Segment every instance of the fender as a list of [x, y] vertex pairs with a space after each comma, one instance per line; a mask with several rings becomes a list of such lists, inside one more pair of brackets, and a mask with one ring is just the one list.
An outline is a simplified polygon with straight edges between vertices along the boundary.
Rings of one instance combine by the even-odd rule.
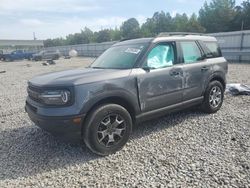
[[115, 90], [114, 90], [102, 92], [95, 95], [85, 102], [82, 109], [81, 110], [81, 114], [87, 114], [94, 106], [98, 104], [102, 101], [106, 100], [119, 99], [123, 102], [125, 102], [128, 106], [132, 107], [135, 114], [136, 115], [141, 112], [140, 111], [139, 104], [137, 100], [137, 93], [131, 93], [123, 89]]
[[215, 72], [211, 75], [209, 76], [205, 83], [203, 87], [203, 94], [204, 94], [209, 83], [213, 80], [214, 80], [214, 79], [219, 81], [223, 83], [222, 84], [224, 87], [224, 89], [226, 84], [226, 80], [225, 76], [222, 71], [217, 71]]

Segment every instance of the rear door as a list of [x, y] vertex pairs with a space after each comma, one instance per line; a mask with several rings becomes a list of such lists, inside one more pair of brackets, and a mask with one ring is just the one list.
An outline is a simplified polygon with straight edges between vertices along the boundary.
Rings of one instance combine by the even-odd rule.
[[208, 61], [205, 57], [205, 55], [198, 42], [199, 41], [180, 41], [178, 44], [182, 54], [182, 66], [183, 70], [184, 86], [183, 97], [183, 101], [185, 101], [197, 98], [202, 96], [206, 81], [208, 80], [208, 78], [212, 73], [212, 69], [211, 62]]
[[168, 42], [164, 43], [156, 44], [149, 52], [143, 65], [145, 67], [148, 69], [143, 70], [143, 73], [138, 75], [137, 79], [139, 94], [139, 98], [141, 106], [142, 111], [146, 112], [172, 105], [178, 103], [182, 102], [183, 75], [182, 67], [176, 66], [177, 57], [176, 46], [176, 42]]

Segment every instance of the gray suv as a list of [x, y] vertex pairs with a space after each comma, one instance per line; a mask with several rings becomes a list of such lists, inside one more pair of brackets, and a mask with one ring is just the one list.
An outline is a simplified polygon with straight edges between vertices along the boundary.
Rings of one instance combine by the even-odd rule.
[[25, 108], [31, 120], [41, 128], [57, 136], [74, 139], [83, 139], [88, 148], [95, 153], [104, 156], [114, 153], [122, 148], [128, 140], [134, 124], [160, 116], [170, 112], [198, 105], [206, 113], [216, 113], [222, 106], [228, 68], [227, 62], [222, 56], [215, 37], [181, 33], [164, 33], [155, 38], [150, 38], [130, 40], [117, 43], [106, 51], [87, 68], [58, 72], [36, 76], [28, 82], [28, 95]]
[[32, 59], [35, 61], [50, 60], [58, 60], [60, 57], [60, 53], [57, 49], [56, 51], [51, 50], [53, 51], [48, 51], [44, 50], [42, 51], [38, 52], [40, 53], [33, 54]]

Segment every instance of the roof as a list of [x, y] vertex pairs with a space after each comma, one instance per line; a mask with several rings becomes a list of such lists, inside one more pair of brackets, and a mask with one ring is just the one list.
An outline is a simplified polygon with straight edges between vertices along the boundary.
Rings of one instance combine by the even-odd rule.
[[124, 40], [126, 41], [119, 42], [113, 45], [114, 46], [126, 45], [137, 44], [143, 44], [152, 42], [154, 38], [138, 38], [140, 39]]
[[0, 46], [43, 46], [44, 44], [43, 45], [43, 40], [0, 40]]
[[204, 35], [195, 35], [189, 34], [191, 35], [174, 35], [162, 37], [157, 37], [152, 41], [155, 43], [163, 41], [170, 41], [187, 40], [193, 40], [210, 41], [217, 41], [215, 37]]
[[120, 42], [117, 43], [112, 46], [128, 45], [137, 44], [151, 43], [151, 42], [155, 43], [167, 41], [171, 41], [186, 40], [194, 40], [209, 41], [213, 42], [217, 41], [215, 37], [197, 33], [183, 33], [178, 32], [174, 33], [163, 33], [154, 38], [141, 38], [137, 39], [127, 40]]

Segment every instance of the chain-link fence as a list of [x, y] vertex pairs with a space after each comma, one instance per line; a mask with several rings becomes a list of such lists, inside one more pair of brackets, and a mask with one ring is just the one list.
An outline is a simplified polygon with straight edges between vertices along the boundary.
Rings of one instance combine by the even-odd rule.
[[211, 34], [211, 35], [216, 37], [222, 50], [223, 55], [226, 59], [230, 61], [241, 62], [250, 62], [250, 32], [249, 30], [247, 31], [241, 31], [231, 32], [217, 33]]
[[114, 44], [117, 42], [106, 42], [104, 43], [98, 43], [86, 44], [72, 45], [64, 46], [50, 47], [46, 48], [46, 50], [55, 51], [60, 51], [60, 52], [63, 56], [67, 56], [69, 55], [69, 51], [74, 50], [76, 50], [78, 54], [78, 56], [92, 57], [96, 57], [100, 56], [103, 52], [109, 48]]
[[[234, 32], [230, 32], [218, 33], [209, 34], [216, 37], [222, 50], [223, 55], [226, 59], [230, 61], [245, 62], [247, 61], [250, 62], [250, 31], [238, 31]], [[60, 51], [62, 55], [67, 56], [69, 53], [69, 51], [74, 49], [78, 52], [78, 56], [93, 57], [97, 57], [114, 44], [117, 42], [115, 41], [111, 42], [99, 43], [86, 44], [72, 45], [66, 46], [50, 47], [45, 49], [50, 50], [56, 50]]]

